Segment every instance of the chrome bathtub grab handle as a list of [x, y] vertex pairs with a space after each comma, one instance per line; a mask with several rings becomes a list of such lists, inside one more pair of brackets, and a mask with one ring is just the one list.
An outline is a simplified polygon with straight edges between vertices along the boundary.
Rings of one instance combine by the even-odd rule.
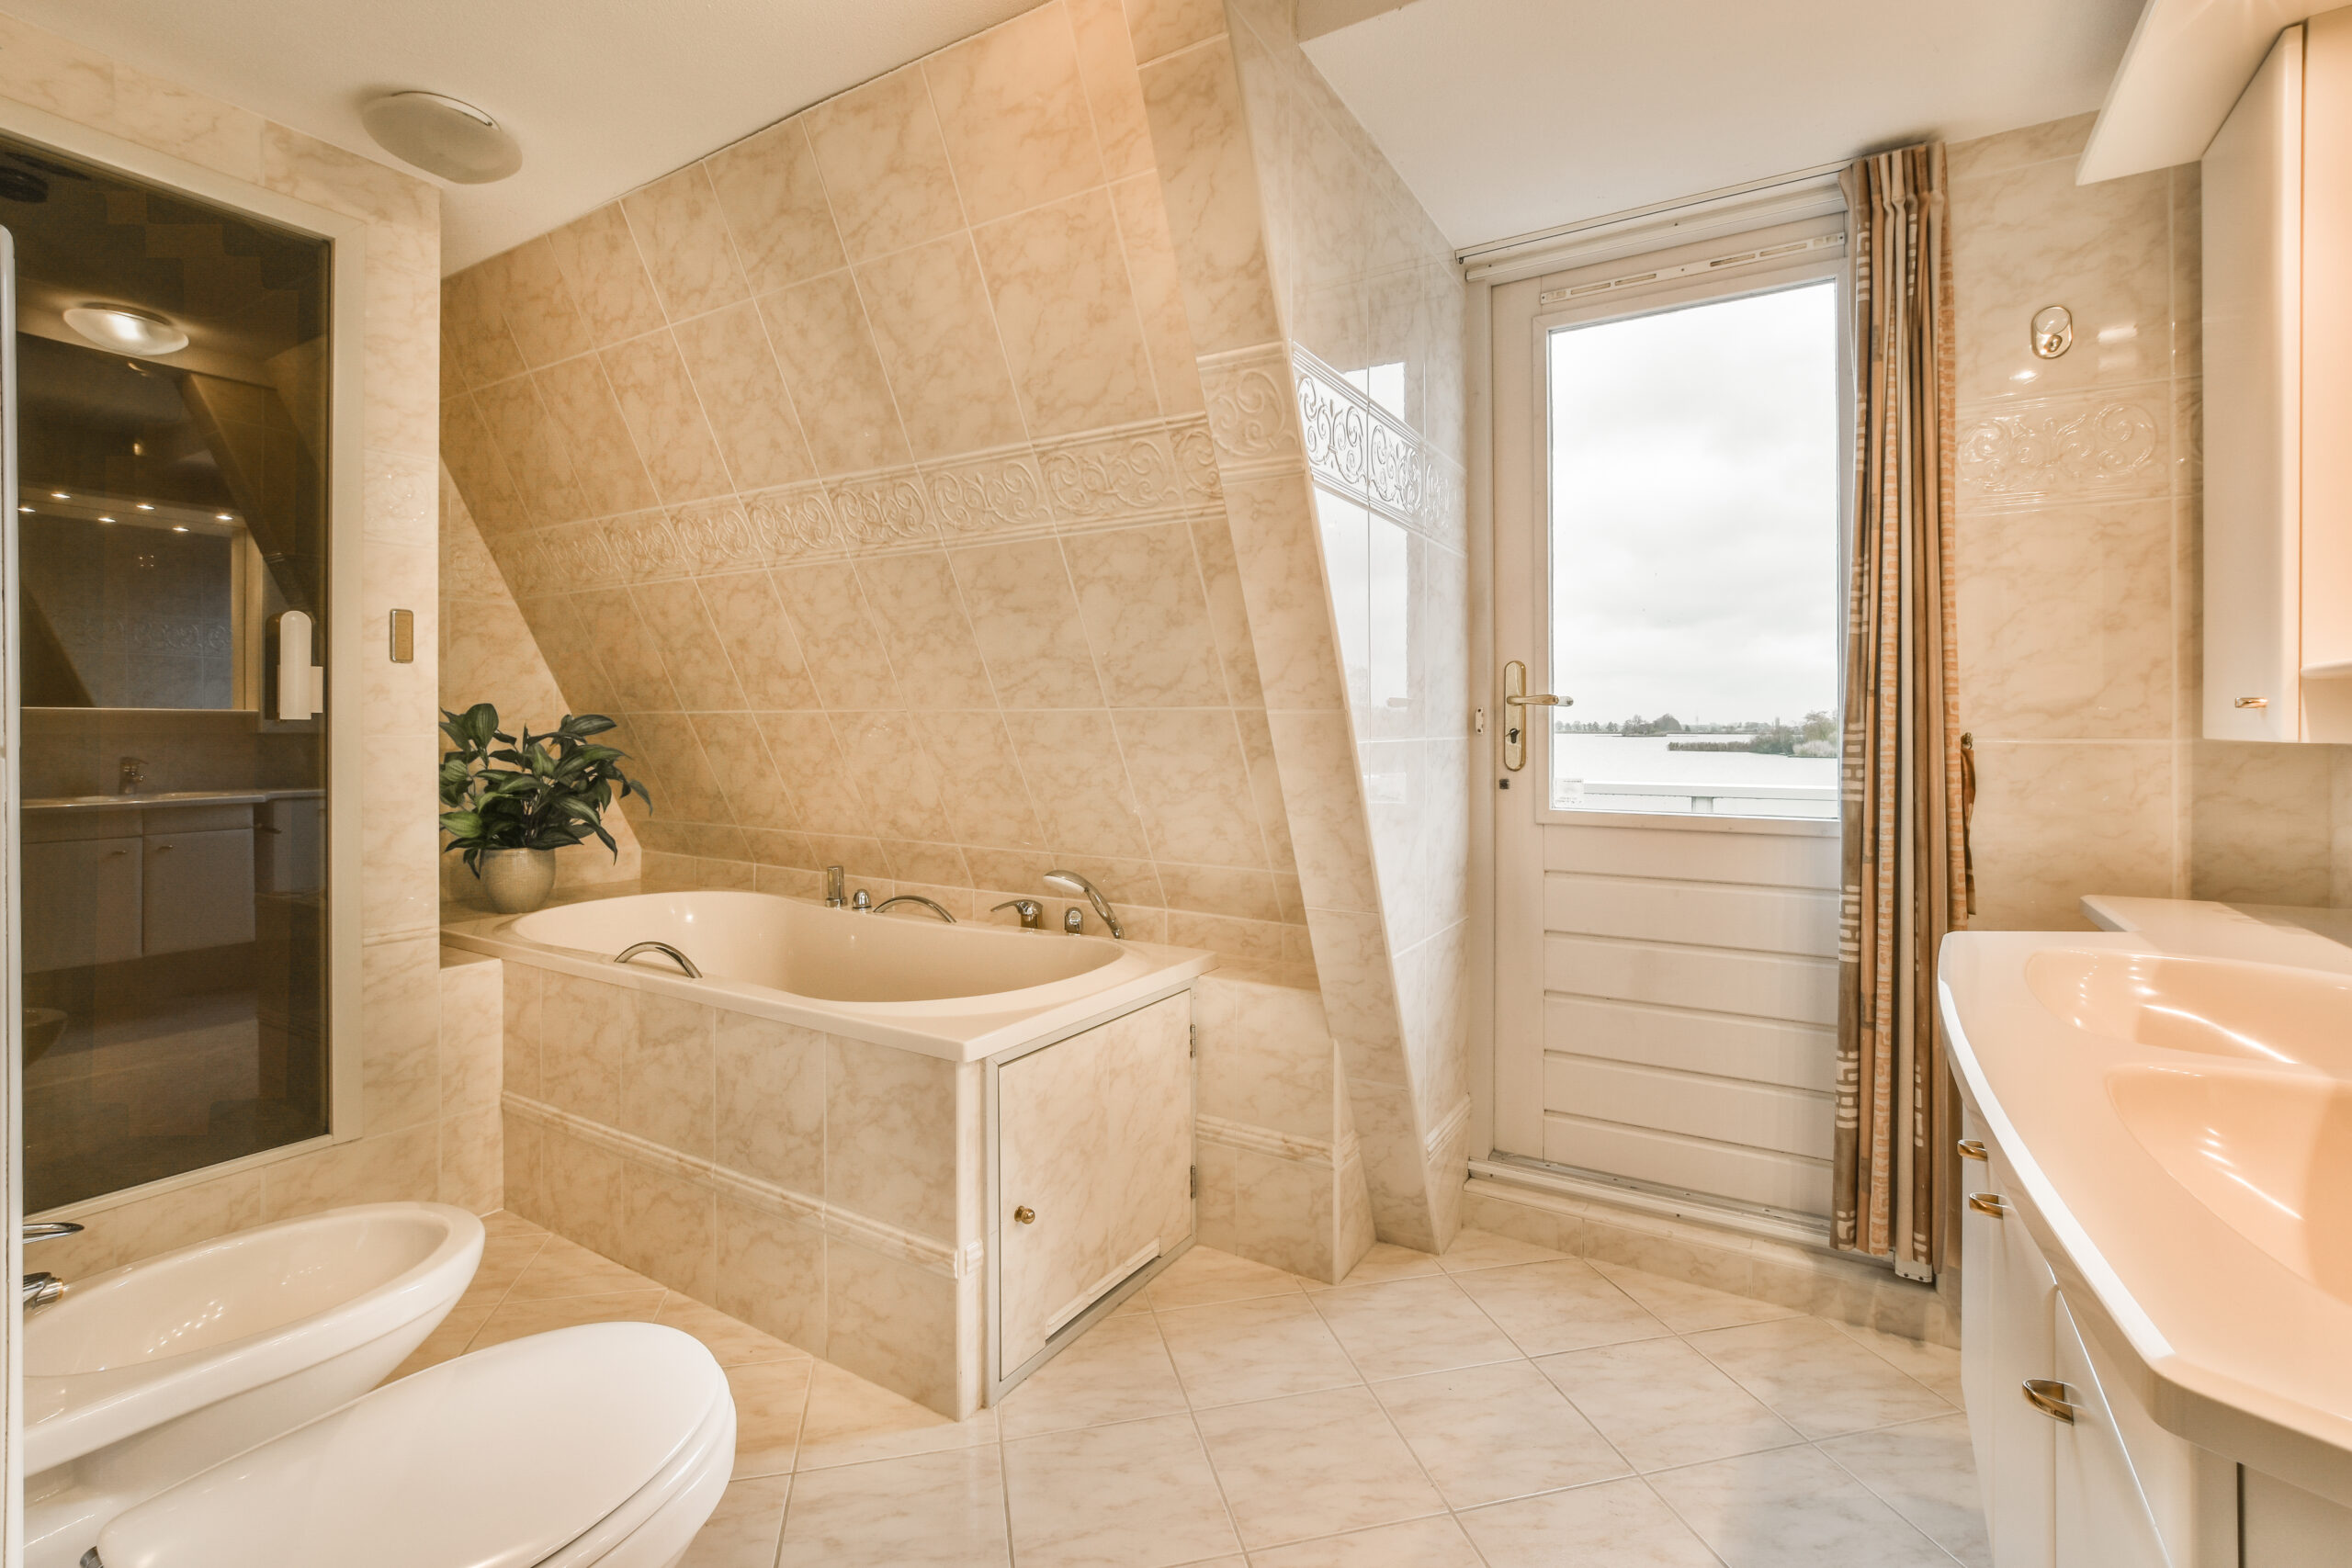
[[657, 941], [648, 941], [633, 944], [616, 956], [612, 962], [617, 964], [627, 964], [638, 954], [655, 951], [675, 961], [686, 978], [700, 979], [703, 974], [696, 965], [674, 946]]

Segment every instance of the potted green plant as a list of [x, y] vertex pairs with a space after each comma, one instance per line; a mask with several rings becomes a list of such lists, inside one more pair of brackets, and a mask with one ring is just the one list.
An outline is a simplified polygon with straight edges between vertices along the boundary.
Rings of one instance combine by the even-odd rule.
[[446, 710], [440, 728], [452, 743], [440, 770], [441, 827], [484, 886], [492, 908], [503, 913], [526, 913], [545, 902], [555, 879], [554, 851], [595, 838], [617, 856], [617, 844], [601, 823], [602, 813], [630, 793], [650, 803], [650, 794], [617, 766], [628, 754], [590, 739], [616, 728], [613, 719], [598, 714], [566, 715], [553, 732], [502, 732], [496, 707], [484, 702], [460, 713]]

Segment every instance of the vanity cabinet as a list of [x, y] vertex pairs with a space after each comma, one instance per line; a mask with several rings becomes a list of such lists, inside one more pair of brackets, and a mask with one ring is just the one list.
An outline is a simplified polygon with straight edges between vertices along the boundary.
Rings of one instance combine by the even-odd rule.
[[1180, 1249], [1193, 1234], [1193, 1104], [1189, 992], [1180, 992], [1080, 1033], [989, 1066], [994, 1138], [989, 1249], [996, 1275], [993, 1381], [1001, 1384], [1022, 1372], [1090, 1308], [1146, 1266]]
[[2352, 6], [2286, 28], [2201, 158], [2203, 422], [2203, 735], [2217, 739], [2352, 742], [2352, 446], [2342, 434], [2352, 420]]
[[145, 866], [141, 880], [141, 924], [144, 953], [150, 955], [249, 942], [254, 939], [254, 830], [249, 823], [240, 828], [148, 835], [143, 840]]
[[[1962, 1385], [1995, 1568], [2336, 1568], [2352, 1560], [2352, 1512], [2199, 1447], [2160, 1426], [2097, 1337], [2085, 1333], [2018, 1207], [2015, 1173], [1970, 1106], [1963, 1103]], [[2054, 1412], [2028, 1396], [2028, 1381], [2039, 1382]]]
[[23, 968], [28, 974], [118, 962], [140, 956], [141, 919], [141, 840], [134, 835], [28, 842], [21, 845], [24, 901]]

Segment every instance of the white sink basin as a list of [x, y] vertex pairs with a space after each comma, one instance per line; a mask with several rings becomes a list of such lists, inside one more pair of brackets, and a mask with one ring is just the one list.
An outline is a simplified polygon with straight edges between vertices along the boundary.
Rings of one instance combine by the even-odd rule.
[[2300, 1076], [2132, 1066], [2108, 1074], [2108, 1092], [2124, 1125], [2165, 1171], [2228, 1225], [2266, 1254], [2338, 1300], [2352, 1303], [2352, 1085]]
[[2352, 976], [2225, 960], [2164, 956], [2108, 950], [2057, 948], [2037, 952], [2025, 963], [2026, 987], [2045, 1009], [2064, 1021], [2114, 1039], [2165, 1049], [2314, 1068], [2352, 1078]]
[[477, 1217], [449, 1205], [402, 1202], [356, 1206], [262, 1226], [143, 1260], [71, 1286], [64, 1299], [25, 1320], [24, 1352], [27, 1568], [74, 1568], [114, 1513], [356, 1397], [383, 1380], [438, 1325], [469, 1283], [481, 1258], [485, 1231]]

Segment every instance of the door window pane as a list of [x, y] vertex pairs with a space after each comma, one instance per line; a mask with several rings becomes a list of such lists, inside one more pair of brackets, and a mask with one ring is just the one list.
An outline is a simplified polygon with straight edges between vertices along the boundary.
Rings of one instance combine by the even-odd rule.
[[1552, 710], [1551, 804], [1557, 809], [1835, 817], [1838, 761], [1837, 634], [1839, 474], [1845, 453], [1838, 395], [1837, 286], [1827, 281], [1551, 332], [1549, 342], [1553, 686], [1575, 705]]

